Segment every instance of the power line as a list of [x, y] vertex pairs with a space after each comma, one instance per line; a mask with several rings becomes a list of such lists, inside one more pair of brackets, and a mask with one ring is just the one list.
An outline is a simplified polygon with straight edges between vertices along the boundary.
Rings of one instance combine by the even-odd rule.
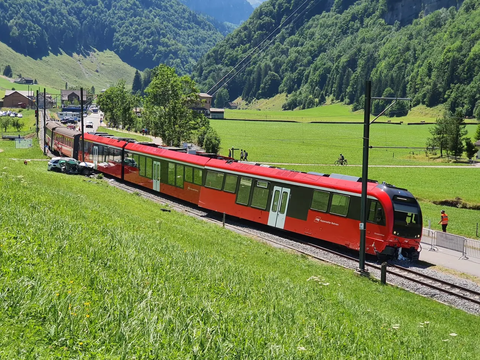
[[[256, 54], [252, 54], [255, 52], [278, 30], [284, 26], [304, 5], [311, 0], [306, 0], [300, 5], [279, 25], [260, 43], [254, 48], [250, 50], [246, 56], [239, 62], [224, 76], [210, 89], [206, 92], [209, 94], [233, 72], [238, 67], [248, 58], [252, 56], [249, 62], [233, 75], [229, 80], [224, 83], [219, 87], [215, 91], [212, 95], [213, 96], [223, 87], [231, 81], [235, 76], [249, 65], [253, 59], [254, 56], [259, 54], [265, 50], [272, 43], [275, 38], [271, 39], [269, 43], [261, 50]], [[297, 15], [302, 15], [309, 7], [311, 5], [317, 2], [319, 0], [314, 0]], [[300, 17], [298, 16], [297, 19]]]

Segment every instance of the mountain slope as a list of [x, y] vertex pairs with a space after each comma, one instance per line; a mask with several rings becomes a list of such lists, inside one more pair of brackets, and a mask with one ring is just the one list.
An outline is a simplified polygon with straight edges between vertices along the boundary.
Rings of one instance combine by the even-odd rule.
[[139, 69], [152, 68], [160, 63], [165, 63], [175, 67], [181, 73], [190, 72], [198, 59], [223, 37], [210, 22], [187, 8], [177, 0], [65, 0], [61, 1], [51, 0], [1, 0], [0, 5], [0, 41], [8, 45], [21, 54], [37, 58], [47, 55], [49, 51], [56, 53], [62, 50], [68, 53], [79, 52], [83, 49], [95, 48], [101, 50], [110, 49], [120, 56], [122, 60]]
[[[122, 61], [116, 54], [109, 50], [101, 52], [93, 51], [83, 54], [67, 54], [63, 53], [55, 54], [50, 54], [39, 59], [34, 59], [30, 57], [19, 54], [5, 44], [0, 43], [0, 71], [2, 72], [6, 65], [10, 65], [15, 77], [23, 76], [35, 79], [42, 85], [64, 90], [66, 82], [69, 87], [82, 87], [90, 89], [93, 85], [98, 93], [102, 89], [107, 88], [122, 79], [126, 80], [127, 85], [131, 85], [135, 73], [135, 69]], [[16, 83], [6, 90], [9, 90], [16, 87]]]
[[227, 22], [235, 24], [239, 24], [247, 19], [253, 13], [253, 6], [246, 0], [211, 0], [207, 1], [191, 0], [182, 0], [180, 1], [191, 9], [197, 12], [206, 14], [221, 22]]
[[[446, 102], [450, 110], [462, 106], [467, 115], [471, 115], [480, 108], [477, 104], [480, 92], [480, 64], [479, 47], [480, 5], [477, 0], [466, 0], [457, 12], [456, 5], [462, 3], [455, 0], [425, 0], [416, 2], [420, 18], [411, 22], [412, 9], [404, 10], [404, 16], [395, 15], [396, 9], [411, 6], [413, 0], [350, 0], [320, 1], [310, 2], [305, 11], [294, 16], [294, 21], [281, 29], [261, 54], [253, 59], [227, 86], [231, 100], [241, 95], [244, 99], [267, 98], [282, 92], [290, 94], [285, 108], [290, 109], [299, 106], [306, 108], [322, 103], [327, 96], [353, 104], [358, 108], [362, 107], [365, 79], [371, 79], [373, 83], [373, 96], [381, 96], [386, 92], [414, 98], [414, 105], [423, 104], [431, 106]], [[201, 83], [204, 91], [211, 87], [295, 10], [304, 1], [290, 0], [269, 0], [256, 9], [248, 21], [215, 47], [198, 63], [195, 73], [196, 80]], [[441, 6], [455, 5], [447, 9]]]

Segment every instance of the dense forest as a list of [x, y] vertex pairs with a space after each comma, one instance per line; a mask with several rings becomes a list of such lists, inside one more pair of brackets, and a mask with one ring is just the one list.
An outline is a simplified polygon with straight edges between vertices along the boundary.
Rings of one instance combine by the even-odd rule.
[[253, 6], [246, 0], [179, 0], [183, 3], [197, 12], [206, 14], [221, 22], [226, 22], [234, 24], [239, 24], [244, 21], [247, 20], [253, 11]]
[[152, 68], [162, 63], [175, 67], [179, 73], [189, 73], [198, 59], [224, 37], [215, 26], [203, 16], [195, 13], [177, 0], [0, 0], [0, 41], [22, 54], [37, 58], [47, 55], [49, 51], [56, 54], [60, 49], [68, 53], [87, 51], [92, 47], [101, 50], [109, 49], [118, 54], [123, 61], [138, 69]]
[[[421, 11], [413, 22], [405, 24], [400, 20], [390, 24], [384, 19], [392, 18], [389, 10], [400, 4], [403, 0], [322, 0], [312, 1], [302, 7], [304, 0], [270, 0], [256, 9], [250, 19], [224, 40], [215, 46], [197, 65], [193, 75], [204, 91], [209, 90], [251, 51], [257, 55], [248, 57], [232, 74], [240, 70], [237, 76], [227, 82], [228, 97], [232, 100], [240, 96], [247, 100], [271, 97], [279, 93], [289, 94], [284, 109], [309, 108], [322, 104], [328, 96], [358, 108], [363, 107], [364, 86], [367, 79], [372, 79], [374, 96], [391, 95], [401, 97], [411, 97], [414, 105], [424, 104], [430, 107], [445, 103], [450, 111], [461, 108], [467, 116], [475, 115], [480, 118], [480, 51], [480, 2], [476, 0], [466, 0], [458, 10], [454, 7], [444, 8], [427, 15]], [[275, 31], [283, 21], [285, 25]], [[262, 43], [271, 33], [272, 37]]]

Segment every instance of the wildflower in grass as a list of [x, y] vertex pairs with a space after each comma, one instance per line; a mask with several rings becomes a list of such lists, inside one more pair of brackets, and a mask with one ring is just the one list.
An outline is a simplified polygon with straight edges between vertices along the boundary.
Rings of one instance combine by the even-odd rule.
[[450, 333], [449, 335], [453, 337], [456, 337], [458, 335], [455, 333]]
[[70, 281], [70, 284], [73, 284], [73, 281]]
[[298, 346], [297, 349], [300, 351], [306, 351], [306, 348], [302, 346]]
[[399, 324], [395, 324], [391, 326], [393, 327], [392, 328], [396, 330], [400, 328], [400, 325]]
[[85, 316], [88, 318], [91, 316], [88, 314]]
[[83, 342], [79, 342], [79, 345], [83, 345]]
[[85, 302], [84, 304], [85, 306], [89, 306], [90, 304], [90, 302]]
[[59, 293], [56, 293], [57, 298], [59, 295]]

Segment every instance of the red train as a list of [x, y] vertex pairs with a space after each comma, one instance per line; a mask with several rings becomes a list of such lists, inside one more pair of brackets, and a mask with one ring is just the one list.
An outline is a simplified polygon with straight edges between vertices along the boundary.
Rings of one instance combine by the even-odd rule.
[[[137, 185], [190, 202], [204, 208], [342, 245], [355, 250], [359, 249], [360, 229], [361, 178], [335, 174], [304, 173], [251, 163], [239, 162], [229, 158], [213, 157], [176, 151], [117, 138], [94, 135], [86, 133], [84, 161], [92, 162], [98, 171]], [[368, 181], [368, 219], [366, 229], [366, 252], [380, 257], [418, 259], [422, 230], [422, 214], [419, 204], [410, 192], [391, 185]], [[50, 125], [50, 146], [53, 152], [82, 159], [80, 132]]]

